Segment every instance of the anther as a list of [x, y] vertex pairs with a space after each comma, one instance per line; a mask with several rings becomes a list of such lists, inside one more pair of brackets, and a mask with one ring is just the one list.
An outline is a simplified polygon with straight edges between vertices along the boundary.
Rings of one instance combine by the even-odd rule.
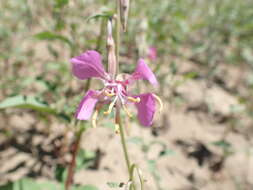
[[135, 98], [128, 96], [130, 97], [127, 97], [128, 100], [135, 103], [139, 103], [140, 102], [140, 98], [139, 97]]
[[115, 133], [118, 134], [120, 133], [119, 124], [115, 124]]
[[111, 97], [115, 96], [115, 93], [111, 92], [108, 92], [106, 89], [104, 92], [106, 96]]

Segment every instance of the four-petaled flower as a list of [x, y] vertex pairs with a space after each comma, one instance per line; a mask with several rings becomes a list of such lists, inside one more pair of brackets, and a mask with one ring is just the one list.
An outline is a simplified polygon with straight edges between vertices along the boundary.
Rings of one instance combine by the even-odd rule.
[[131, 117], [131, 114], [126, 107], [126, 105], [132, 103], [136, 106], [138, 113], [138, 118], [140, 122], [143, 126], [150, 126], [152, 123], [154, 114], [156, 110], [156, 100], [162, 105], [160, 100], [155, 94], [151, 93], [146, 93], [137, 95], [133, 95], [128, 92], [127, 87], [137, 80], [141, 79], [148, 80], [151, 84], [156, 85], [157, 81], [155, 76], [143, 59], [139, 59], [138, 64], [134, 72], [130, 75], [124, 80], [114, 79], [111, 74], [106, 72], [102, 64], [101, 56], [97, 51], [90, 50], [83, 53], [79, 56], [75, 57], [71, 59], [72, 65], [72, 72], [77, 78], [82, 80], [94, 77], [99, 79], [103, 81], [104, 88], [100, 90], [88, 90], [86, 94], [83, 98], [77, 110], [75, 115], [77, 119], [82, 120], [88, 120], [91, 116], [94, 111], [92, 122], [95, 127], [96, 123], [96, 119], [98, 114], [98, 110], [102, 105], [109, 104], [108, 111], [104, 112], [104, 114], [110, 114], [112, 110], [116, 103], [120, 103], [127, 115]]

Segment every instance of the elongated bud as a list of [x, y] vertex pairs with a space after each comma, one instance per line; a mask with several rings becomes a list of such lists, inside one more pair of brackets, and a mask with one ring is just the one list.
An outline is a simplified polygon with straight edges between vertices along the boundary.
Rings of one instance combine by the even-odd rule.
[[107, 41], [108, 57], [108, 71], [112, 78], [113, 79], [115, 79], [116, 75], [117, 68], [117, 64], [115, 52], [115, 45], [112, 34], [112, 20], [110, 19], [108, 20], [107, 31]]
[[129, 12], [130, 0], [119, 0], [120, 2], [120, 17], [124, 33], [125, 32], [126, 32], [128, 17]]

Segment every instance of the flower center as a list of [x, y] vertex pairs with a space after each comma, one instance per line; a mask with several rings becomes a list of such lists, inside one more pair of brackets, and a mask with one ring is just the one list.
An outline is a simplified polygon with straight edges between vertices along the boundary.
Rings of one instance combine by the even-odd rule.
[[104, 92], [105, 96], [109, 98], [111, 101], [111, 102], [108, 109], [104, 114], [110, 114], [117, 101], [120, 101], [122, 107], [126, 113], [129, 117], [132, 117], [132, 115], [126, 107], [125, 105], [128, 101], [132, 102], [136, 102], [135, 103], [140, 101], [140, 98], [135, 98], [127, 95], [126, 85], [121, 81], [116, 81], [112, 82], [109, 82], [105, 84]]

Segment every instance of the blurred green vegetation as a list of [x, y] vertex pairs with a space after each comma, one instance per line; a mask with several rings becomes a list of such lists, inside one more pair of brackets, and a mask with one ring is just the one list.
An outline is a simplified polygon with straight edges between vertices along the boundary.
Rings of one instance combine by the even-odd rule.
[[[94, 17], [95, 19], [86, 20], [94, 15], [114, 11], [113, 2], [109, 1], [75, 0], [76, 1], [58, 0], [52, 1], [10, 0], [1, 2], [0, 9], [0, 32], [1, 90], [1, 99], [18, 95], [32, 95], [38, 97], [49, 105], [68, 114], [73, 114], [75, 104], [79, 99], [79, 94], [72, 90], [70, 85], [73, 80], [70, 70], [69, 58], [87, 49], [100, 49], [105, 55], [105, 36], [101, 28], [103, 17]], [[177, 57], [182, 61], [189, 60], [200, 66], [198, 73], [208, 77], [212, 76], [220, 65], [235, 65], [246, 69], [252, 69], [253, 56], [252, 51], [253, 40], [252, 36], [253, 26], [253, 2], [249, 0], [216, 0], [210, 1], [192, 0], [186, 1], [182, 0], [160, 1], [147, 3], [143, 0], [132, 2], [128, 31], [124, 37], [121, 52], [122, 56], [126, 56], [133, 62], [151, 45], [158, 49], [158, 56], [157, 67], [166, 66], [180, 67], [180, 63], [175, 65], [173, 57]], [[249, 89], [248, 93], [242, 97], [248, 103], [248, 98], [252, 93], [251, 89], [253, 85], [251, 73], [246, 81]], [[162, 79], [159, 70], [156, 75]], [[122, 65], [123, 70], [129, 69]], [[240, 97], [240, 92], [236, 93]]]

